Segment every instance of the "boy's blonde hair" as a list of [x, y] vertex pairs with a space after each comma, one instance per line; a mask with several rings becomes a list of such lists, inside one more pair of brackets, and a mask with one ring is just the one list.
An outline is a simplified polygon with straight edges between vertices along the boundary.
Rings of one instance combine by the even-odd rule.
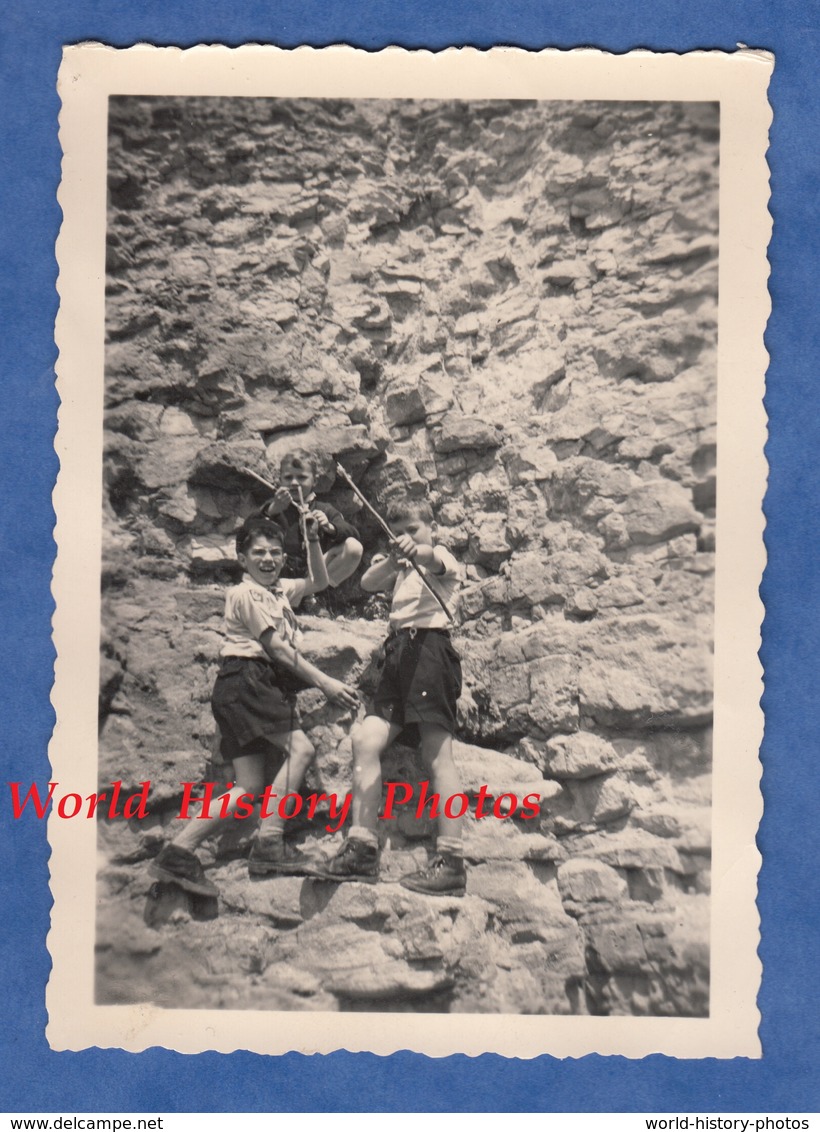
[[279, 463], [279, 471], [287, 464], [298, 469], [305, 469], [309, 471], [315, 480], [320, 476], [322, 470], [320, 457], [315, 453], [303, 448], [294, 448], [284, 453], [281, 457]]
[[389, 503], [386, 510], [386, 520], [389, 525], [395, 522], [413, 518], [420, 519], [429, 524], [435, 521], [432, 508], [428, 500], [423, 498], [417, 499], [405, 499], [395, 500]]

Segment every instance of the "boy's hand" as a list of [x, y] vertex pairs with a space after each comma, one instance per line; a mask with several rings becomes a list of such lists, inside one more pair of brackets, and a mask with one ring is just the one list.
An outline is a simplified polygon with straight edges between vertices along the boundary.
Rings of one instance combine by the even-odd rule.
[[329, 535], [335, 533], [335, 528], [324, 511], [317, 509], [307, 513], [307, 517], [315, 519], [319, 531], [323, 531]]
[[391, 556], [397, 559], [402, 558], [406, 559], [411, 562], [415, 559], [418, 549], [417, 545], [410, 535], [403, 534], [396, 536], [396, 540], [391, 547]]
[[434, 558], [433, 547], [428, 547], [426, 543], [414, 542], [411, 534], [398, 534], [395, 539], [391, 553], [394, 557], [399, 554], [404, 559], [419, 566], [429, 566]]
[[291, 494], [283, 487], [278, 487], [272, 499], [265, 505], [264, 510], [265, 514], [271, 516], [280, 514], [285, 511], [292, 502]]
[[356, 708], [359, 702], [357, 694], [353, 689], [342, 682], [330, 677], [325, 677], [319, 688], [329, 702], [349, 708]]
[[320, 525], [316, 517], [318, 512], [307, 512], [304, 517], [305, 532], [309, 540], [318, 540], [319, 535]]

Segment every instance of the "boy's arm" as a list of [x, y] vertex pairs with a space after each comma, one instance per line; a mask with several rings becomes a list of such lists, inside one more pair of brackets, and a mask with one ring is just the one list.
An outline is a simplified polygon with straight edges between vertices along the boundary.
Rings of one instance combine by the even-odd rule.
[[396, 544], [396, 550], [434, 576], [440, 576], [445, 574], [450, 566], [440, 547], [427, 544], [416, 544], [409, 535], [402, 535], [397, 537]]
[[358, 704], [358, 698], [354, 690], [342, 682], [327, 675], [307, 660], [273, 628], [269, 628], [260, 636], [260, 642], [268, 655], [275, 664], [284, 668], [309, 684], [319, 689], [329, 702], [354, 709]]
[[391, 589], [399, 571], [398, 565], [392, 557], [386, 556], [374, 556], [371, 566], [365, 571], [360, 580], [361, 587], [367, 592], [381, 592]]
[[320, 520], [321, 528], [325, 533], [328, 542], [334, 545], [344, 542], [348, 538], [359, 539], [359, 534], [356, 528], [344, 518], [341, 512], [328, 503], [316, 503], [314, 509], [324, 517], [324, 521]]
[[276, 490], [274, 496], [270, 499], [260, 508], [258, 513], [268, 518], [274, 519], [285, 511], [292, 504], [292, 498], [286, 488], [280, 486]]
[[322, 591], [330, 585], [330, 580], [327, 574], [325, 561], [318, 535], [318, 525], [315, 519], [310, 516], [306, 516], [305, 525], [307, 536], [307, 554], [310, 576], [292, 581], [289, 594], [289, 598], [292, 604], [298, 605], [305, 596]]

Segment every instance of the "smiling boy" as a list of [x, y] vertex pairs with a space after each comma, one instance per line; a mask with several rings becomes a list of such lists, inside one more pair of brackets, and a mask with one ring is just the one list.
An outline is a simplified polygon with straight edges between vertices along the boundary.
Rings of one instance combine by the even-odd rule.
[[[236, 541], [237, 559], [245, 572], [242, 581], [227, 592], [225, 607], [225, 639], [211, 703], [220, 732], [222, 757], [233, 764], [235, 784], [229, 792], [229, 803], [219, 815], [185, 822], [180, 832], [166, 845], [151, 866], [153, 876], [207, 896], [218, 891], [206, 877], [194, 850], [233, 812], [243, 795], [260, 795], [266, 785], [265, 772], [269, 757], [279, 751], [285, 756], [272, 784], [271, 792], [280, 796], [298, 791], [316, 751], [301, 727], [295, 696], [305, 686], [316, 686], [329, 702], [353, 709], [358, 703], [355, 691], [340, 681], [327, 676], [298, 652], [301, 638], [292, 606], [328, 584], [315, 519], [307, 519], [308, 555], [314, 579], [279, 579], [286, 560], [283, 531], [277, 524], [261, 516], [251, 516], [239, 530]], [[260, 822], [248, 862], [250, 875], [309, 875], [313, 869], [308, 859], [284, 843], [284, 818], [277, 813]]]
[[[376, 557], [360, 581], [368, 592], [392, 591], [390, 630], [385, 647], [384, 665], [371, 709], [353, 735], [353, 790], [352, 823], [347, 840], [319, 874], [326, 880], [375, 882], [379, 875], [378, 814], [382, 789], [381, 756], [407, 725], [416, 724], [421, 739], [421, 760], [436, 792], [445, 798], [460, 792], [452, 752], [452, 737], [456, 727], [456, 707], [461, 688], [461, 663], [450, 639], [448, 615], [431, 590], [451, 609], [460, 583], [461, 568], [449, 550], [435, 544], [436, 527], [430, 505], [424, 500], [407, 500], [389, 506], [386, 519], [397, 539], [387, 557]], [[467, 885], [462, 850], [462, 819], [440, 815], [435, 855], [427, 866], [403, 878], [400, 883], [414, 891], [436, 895], [463, 895]], [[411, 561], [424, 570], [426, 581], [410, 566]]]

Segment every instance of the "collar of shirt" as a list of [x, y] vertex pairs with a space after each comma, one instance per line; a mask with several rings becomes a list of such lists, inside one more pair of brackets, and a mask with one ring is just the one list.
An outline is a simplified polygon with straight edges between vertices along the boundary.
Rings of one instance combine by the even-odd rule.
[[249, 574], [245, 573], [242, 578], [243, 582], [264, 593], [269, 593], [278, 596], [283, 596], [284, 592], [279, 579], [270, 587], [266, 587], [255, 581]]

